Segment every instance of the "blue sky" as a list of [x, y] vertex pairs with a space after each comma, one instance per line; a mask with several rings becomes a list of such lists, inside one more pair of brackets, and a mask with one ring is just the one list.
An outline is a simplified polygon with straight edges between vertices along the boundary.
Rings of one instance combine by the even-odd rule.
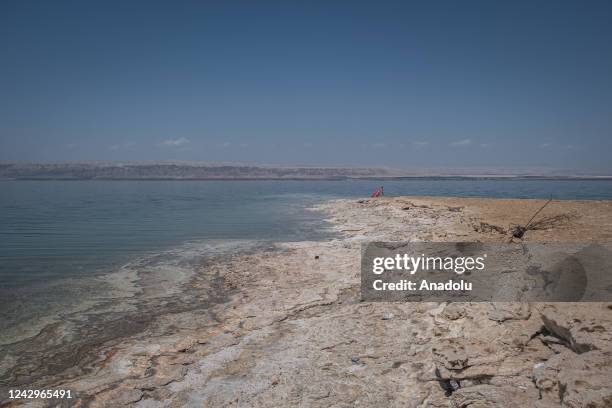
[[519, 2], [466, 1], [394, 2], [153, 2], [6, 1], [0, 4], [0, 161], [131, 160], [172, 160], [284, 164], [384, 165], [406, 167], [556, 168], [571, 171], [612, 173], [612, 1], [569, 2], [557, 1]]

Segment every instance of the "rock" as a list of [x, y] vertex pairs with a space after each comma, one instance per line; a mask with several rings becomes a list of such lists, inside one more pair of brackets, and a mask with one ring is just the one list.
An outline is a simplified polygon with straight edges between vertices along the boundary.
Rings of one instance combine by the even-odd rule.
[[612, 389], [609, 382], [612, 377], [612, 357], [609, 353], [605, 353], [597, 350], [581, 354], [577, 354], [567, 348], [566, 351], [554, 356], [544, 363], [533, 370], [533, 379], [542, 396], [543, 403], [554, 404], [561, 404], [566, 407], [587, 407], [600, 408], [612, 406]]
[[509, 320], [528, 320], [531, 314], [530, 307], [528, 303], [518, 303], [503, 302], [499, 303], [492, 303], [492, 310], [487, 313], [488, 318], [495, 321], [499, 322], [503, 322]]
[[600, 304], [595, 308], [590, 303], [563, 303], [558, 305], [548, 304], [540, 308], [540, 315], [546, 329], [553, 335], [565, 341], [572, 350], [578, 354], [597, 349], [608, 349], [612, 343], [612, 334], [609, 329], [612, 327], [612, 313]]
[[446, 305], [443, 312], [443, 316], [450, 320], [456, 320], [461, 318], [465, 316], [466, 313], [465, 308], [466, 307], [459, 303], [451, 303], [447, 305]]
[[142, 390], [133, 388], [129, 388], [121, 385], [120, 387], [109, 391], [98, 394], [90, 405], [93, 406], [103, 408], [111, 408], [131, 405], [131, 404], [141, 400], [144, 394]]
[[433, 350], [434, 357], [441, 374], [441, 377], [445, 379], [461, 379], [487, 375], [491, 376], [496, 374], [500, 364], [505, 357], [507, 352], [497, 345], [475, 339], [460, 338], [458, 339], [448, 339], [438, 342]]
[[384, 314], [383, 312], [382, 320], [391, 320], [394, 316], [394, 314], [389, 312], [385, 312]]
[[461, 388], [452, 394], [450, 407], [490, 408], [490, 407], [521, 408], [532, 406], [534, 401], [538, 401], [538, 391], [533, 385], [526, 389], [522, 389], [511, 386], [496, 386], [486, 384], [465, 388]]
[[180, 339], [173, 343], [162, 346], [161, 351], [164, 352], [184, 352], [186, 351], [195, 345], [199, 343], [198, 339], [190, 337], [185, 337]]

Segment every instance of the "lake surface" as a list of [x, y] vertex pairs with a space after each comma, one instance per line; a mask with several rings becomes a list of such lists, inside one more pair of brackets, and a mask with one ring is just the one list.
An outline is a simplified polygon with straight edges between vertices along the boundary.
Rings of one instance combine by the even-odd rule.
[[273, 241], [320, 239], [328, 233], [320, 215], [305, 209], [323, 200], [341, 197], [366, 197], [379, 185], [384, 184], [386, 195], [423, 195], [546, 198], [552, 196], [558, 199], [612, 199], [612, 180], [471, 180], [419, 179], [415, 180], [268, 181], [0, 181], [0, 291], [40, 284], [54, 279], [107, 272], [135, 256], [174, 247], [190, 241], [268, 240]]
[[[0, 181], [0, 352], [19, 359], [21, 347], [32, 347], [41, 332], [53, 328], [61, 338], [91, 341], [97, 334], [91, 327], [111, 327], [126, 316], [159, 313], [159, 308], [177, 301], [181, 296], [181, 286], [205, 262], [216, 262], [230, 256], [269, 247], [271, 242], [327, 239], [334, 235], [322, 215], [307, 208], [328, 199], [366, 197], [380, 185], [384, 185], [386, 195], [422, 195], [539, 198], [574, 199], [612, 199], [612, 180], [567, 180], [414, 179], [408, 180], [272, 181]], [[144, 294], [162, 292], [152, 299]]]

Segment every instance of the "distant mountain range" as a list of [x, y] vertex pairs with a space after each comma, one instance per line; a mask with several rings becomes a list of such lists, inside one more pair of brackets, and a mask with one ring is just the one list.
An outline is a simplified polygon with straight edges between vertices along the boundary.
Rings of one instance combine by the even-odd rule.
[[178, 163], [99, 163], [85, 162], [83, 163], [0, 163], [0, 179], [45, 180], [188, 180], [223, 179], [339, 179], [362, 178], [418, 178], [437, 177], [460, 178], [537, 178], [558, 179], [611, 178], [608, 176], [595, 176], [524, 173], [519, 174], [507, 172], [496, 173], [492, 172], [434, 171], [423, 169], [416, 171], [401, 170], [379, 167], [271, 166]]
[[278, 167], [256, 166], [184, 164], [163, 163], [145, 164], [109, 164], [87, 163], [64, 163], [52, 164], [30, 163], [0, 164], [0, 178], [7, 179], [55, 179], [78, 180], [101, 179], [113, 180], [130, 179], [236, 179], [335, 179], [373, 177], [390, 177], [399, 175], [387, 169], [375, 168], [318, 167]]

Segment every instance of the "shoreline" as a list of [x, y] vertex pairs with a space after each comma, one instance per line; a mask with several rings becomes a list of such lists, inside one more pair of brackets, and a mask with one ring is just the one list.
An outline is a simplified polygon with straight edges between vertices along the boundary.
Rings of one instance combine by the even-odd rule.
[[[144, 316], [142, 329], [130, 336], [92, 346], [88, 359], [77, 361], [84, 371], [45, 379], [33, 385], [73, 389], [78, 398], [74, 403], [92, 406], [181, 406], [187, 403], [216, 406], [355, 406], [439, 406], [470, 401], [493, 404], [517, 400], [516, 407], [539, 401], [557, 404], [564, 386], [565, 401], [581, 398], [597, 403], [612, 396], [611, 386], [602, 382], [612, 373], [610, 304], [545, 305], [508, 304], [368, 303], [359, 302], [359, 250], [361, 242], [370, 240], [501, 241], [507, 237], [496, 229], [525, 221], [545, 200], [424, 197], [387, 197], [379, 199], [339, 199], [320, 204], [314, 208], [324, 213], [340, 237], [322, 241], [280, 242], [265, 250], [237, 254], [219, 262], [203, 265], [191, 276], [184, 293], [196, 300], [193, 308], [170, 308], [158, 315]], [[544, 214], [572, 213], [568, 222], [528, 233], [526, 241], [559, 241], [583, 238], [612, 241], [612, 201], [554, 200]], [[577, 352], [576, 344], [593, 346], [590, 352]], [[582, 317], [581, 324], [570, 320]]]

